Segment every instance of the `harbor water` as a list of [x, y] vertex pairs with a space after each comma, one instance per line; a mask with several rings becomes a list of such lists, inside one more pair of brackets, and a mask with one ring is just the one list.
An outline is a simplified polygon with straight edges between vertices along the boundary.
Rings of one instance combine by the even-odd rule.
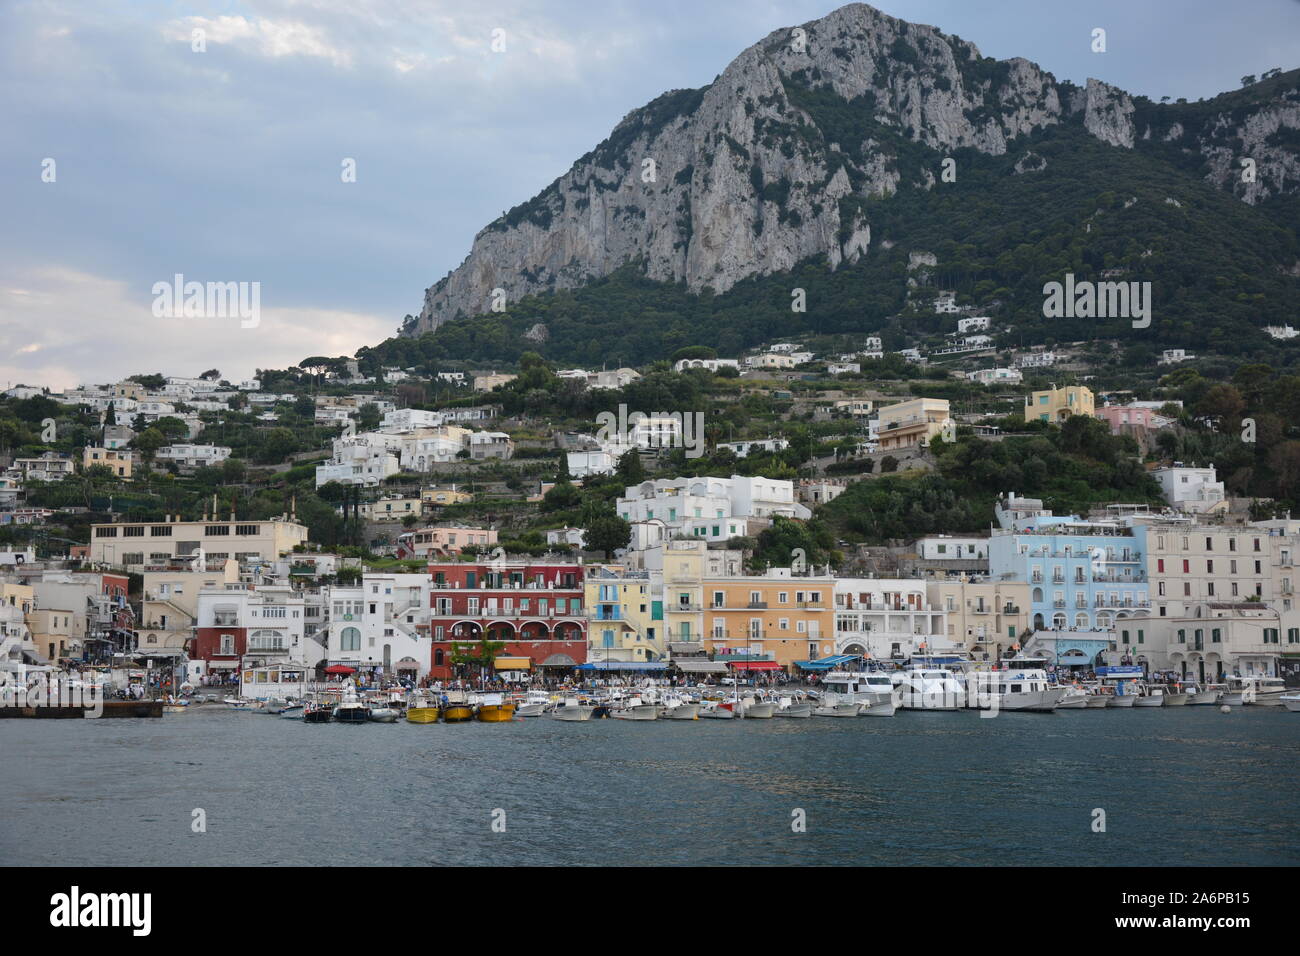
[[1300, 821], [1294, 806], [1300, 787], [1300, 715], [1269, 707], [1060, 711], [1054, 714], [900, 713], [895, 718], [561, 722], [544, 717], [497, 724], [312, 724], [208, 706], [154, 720], [0, 720], [0, 858], [7, 865], [474, 865], [686, 865], [743, 862], [748, 865], [1300, 865]]

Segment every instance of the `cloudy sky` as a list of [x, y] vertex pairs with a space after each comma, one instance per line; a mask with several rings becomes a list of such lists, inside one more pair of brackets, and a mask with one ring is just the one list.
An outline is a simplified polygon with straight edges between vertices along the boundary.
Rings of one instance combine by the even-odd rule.
[[[348, 354], [391, 335], [405, 314], [419, 312], [423, 290], [464, 259], [475, 232], [502, 211], [536, 193], [604, 137], [623, 115], [667, 89], [708, 84], [738, 52], [772, 30], [811, 20], [834, 8], [833, 0], [506, 0], [235, 0], [207, 3], [141, 0], [2, 0], [0, 15], [0, 381], [61, 388], [143, 372], [191, 375], [216, 366], [228, 379], [246, 378], [258, 367], [286, 367], [311, 354]], [[885, 12], [960, 35], [994, 57], [1024, 56], [1077, 84], [1094, 75], [1135, 93], [1196, 99], [1238, 86], [1241, 75], [1300, 65], [1300, 3], [1295, 0], [879, 0]], [[260, 282], [261, 322], [243, 329], [239, 319], [155, 317], [153, 285], [180, 273], [189, 281]], [[1090, 52], [1091, 29], [1107, 29], [1108, 52]], [[356, 163], [356, 182], [342, 183], [342, 163]], [[206, 51], [192, 50], [195, 27], [206, 35]], [[494, 31], [504, 38], [505, 52], [492, 51]]]

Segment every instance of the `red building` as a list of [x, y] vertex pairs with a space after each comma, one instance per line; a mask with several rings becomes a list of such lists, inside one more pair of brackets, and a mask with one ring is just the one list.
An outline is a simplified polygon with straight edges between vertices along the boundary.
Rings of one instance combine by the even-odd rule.
[[583, 663], [587, 660], [587, 624], [584, 603], [583, 565], [575, 562], [558, 563], [520, 561], [485, 564], [430, 564], [432, 613], [430, 632], [432, 643], [431, 677], [442, 680], [455, 676], [452, 661], [456, 644], [473, 644], [484, 638], [506, 644], [497, 656], [528, 658], [534, 669], [559, 669]]
[[189, 655], [192, 660], [200, 660], [206, 662], [208, 669], [212, 671], [232, 672], [238, 669], [240, 661], [247, 648], [247, 628], [231, 626], [195, 627], [194, 636], [190, 641]]

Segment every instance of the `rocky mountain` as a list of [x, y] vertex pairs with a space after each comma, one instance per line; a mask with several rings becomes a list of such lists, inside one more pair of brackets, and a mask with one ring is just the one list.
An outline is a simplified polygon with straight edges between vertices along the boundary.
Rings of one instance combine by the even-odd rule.
[[[488, 312], [496, 299], [511, 303], [529, 294], [575, 288], [633, 263], [647, 279], [721, 293], [749, 277], [784, 271], [821, 256], [832, 270], [857, 260], [872, 247], [870, 200], [910, 189], [933, 190], [945, 158], [962, 149], [996, 157], [1019, 148], [1016, 140], [1050, 127], [1078, 123], [1094, 140], [1119, 150], [1149, 153], [1253, 204], [1296, 192], [1300, 184], [1300, 70], [1200, 103], [1153, 104], [1093, 78], [1081, 89], [1020, 58], [1001, 61], [983, 57], [973, 44], [929, 26], [906, 23], [863, 4], [849, 4], [818, 20], [772, 33], [740, 55], [705, 89], [672, 91], [627, 115], [608, 138], [540, 193], [480, 231], [466, 260], [426, 292], [421, 314], [402, 329], [407, 335], [427, 332], [454, 318]], [[1242, 157], [1253, 160], [1252, 175], [1243, 176]]]

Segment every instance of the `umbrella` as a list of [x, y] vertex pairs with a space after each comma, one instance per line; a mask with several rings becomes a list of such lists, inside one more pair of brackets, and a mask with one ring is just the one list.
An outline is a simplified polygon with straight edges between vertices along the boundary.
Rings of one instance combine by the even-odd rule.
[[344, 665], [333, 665], [326, 668], [324, 672], [328, 674], [339, 674], [341, 675], [352, 674], [356, 672], [354, 668]]

